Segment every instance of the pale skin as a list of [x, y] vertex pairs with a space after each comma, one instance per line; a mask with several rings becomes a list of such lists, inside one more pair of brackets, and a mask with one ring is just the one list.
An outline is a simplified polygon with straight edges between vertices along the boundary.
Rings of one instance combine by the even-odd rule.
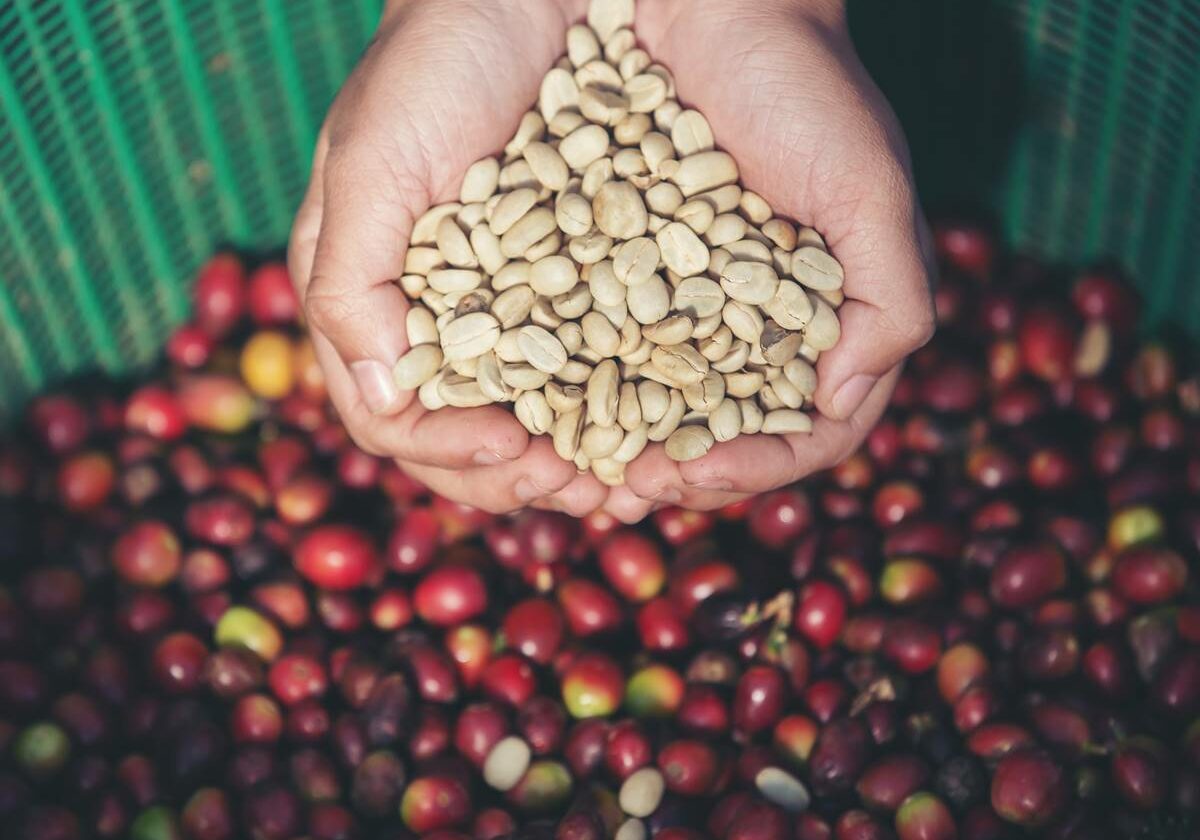
[[674, 72], [680, 101], [708, 116], [718, 144], [738, 160], [744, 185], [764, 196], [778, 214], [817, 228], [845, 269], [842, 341], [818, 363], [817, 417], [812, 435], [738, 437], [694, 461], [677, 465], [656, 444], [626, 469], [627, 486], [611, 490], [556, 456], [547, 438], [532, 438], [505, 407], [426, 411], [411, 393], [396, 390], [389, 370], [408, 346], [404, 334], [405, 297], [396, 285], [413, 221], [433, 204], [456, 199], [463, 173], [473, 161], [499, 152], [536, 96], [541, 78], [562, 52], [566, 28], [584, 16], [587, 0], [391, 0], [376, 37], [336, 100], [320, 133], [310, 185], [293, 227], [288, 259], [336, 408], [357, 444], [370, 453], [394, 458], [409, 473], [443, 496], [498, 513], [531, 505], [582, 515], [602, 507], [629, 523], [666, 504], [709, 510], [788, 483], [839, 462], [853, 452], [885, 408], [904, 359], [933, 334], [928, 234], [915, 197], [904, 138], [889, 107], [857, 59], [846, 30], [842, 0], [640, 0], [635, 28], [646, 51]]

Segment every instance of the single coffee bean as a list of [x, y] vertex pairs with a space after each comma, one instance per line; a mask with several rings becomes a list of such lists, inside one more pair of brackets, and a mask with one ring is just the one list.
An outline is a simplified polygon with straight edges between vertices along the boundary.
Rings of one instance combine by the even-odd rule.
[[673, 271], [681, 277], [688, 277], [700, 274], [706, 270], [709, 264], [709, 251], [703, 242], [690, 227], [679, 222], [672, 222], [658, 232], [656, 238], [663, 262]]
[[397, 387], [406, 391], [415, 390], [435, 376], [443, 364], [443, 355], [441, 350], [436, 344], [420, 344], [413, 347], [398, 360], [392, 371]]
[[815, 393], [817, 385], [817, 375], [814, 367], [806, 361], [800, 358], [793, 358], [783, 365], [783, 373], [793, 387], [803, 395], [806, 399], [810, 399]]
[[486, 206], [484, 202], [465, 203], [454, 217], [454, 219], [462, 232], [468, 231], [476, 226], [480, 225], [486, 220]]
[[844, 273], [841, 264], [823, 249], [807, 244], [794, 252], [791, 269], [793, 277], [810, 290], [832, 290], [841, 288], [844, 281]]
[[768, 363], [775, 366], [781, 367], [796, 356], [804, 339], [803, 333], [787, 331], [772, 320], [767, 320], [759, 343], [763, 356]]
[[725, 213], [715, 217], [713, 221], [704, 234], [704, 239], [710, 246], [717, 247], [741, 240], [747, 232], [747, 225], [742, 217], [734, 213]]
[[657, 175], [661, 164], [665, 161], [673, 159], [675, 155], [675, 150], [669, 137], [659, 132], [651, 132], [644, 136], [639, 144], [639, 148], [651, 174]]
[[601, 45], [593, 30], [588, 25], [576, 24], [567, 29], [567, 56], [573, 66], [579, 67], [600, 57], [601, 53]]
[[499, 340], [500, 330], [499, 322], [489, 314], [484, 312], [477, 312], [452, 320], [441, 333], [441, 345], [446, 361], [450, 362], [472, 358], [492, 350]]
[[479, 262], [466, 235], [460, 227], [454, 217], [447, 216], [441, 220], [437, 229], [436, 240], [438, 248], [446, 262], [456, 268], [471, 269], [479, 267]]
[[603, 305], [612, 306], [625, 303], [627, 288], [616, 275], [613, 261], [605, 260], [591, 266], [587, 275], [587, 281], [594, 299]]
[[726, 294], [718, 283], [704, 276], [695, 276], [684, 278], [674, 290], [673, 308], [680, 312], [701, 319], [720, 313], [726, 301]]
[[422, 306], [413, 305], [406, 315], [406, 337], [411, 347], [428, 344], [433, 345], [439, 344], [439, 334], [433, 314]]
[[478, 383], [474, 379], [455, 374], [442, 379], [438, 387], [438, 393], [448, 406], [463, 408], [473, 408], [493, 403], [482, 391]]
[[657, 74], [643, 73], [630, 79], [624, 84], [623, 91], [630, 103], [630, 111], [634, 113], [649, 113], [665, 102], [667, 95], [667, 84]]
[[[453, 217], [461, 210], [463, 203], [451, 202], [434, 206], [421, 215], [413, 225], [409, 240], [409, 246], [427, 246], [436, 244], [437, 230], [442, 220], [447, 217]], [[499, 172], [499, 163], [493, 159], [485, 159], [492, 161]]]
[[803, 342], [820, 353], [833, 348], [840, 338], [840, 323], [835, 312], [826, 302], [815, 296], [810, 296], [810, 301], [813, 305], [814, 313], [812, 318], [803, 331]]
[[693, 325], [692, 339], [698, 342], [711, 336], [719, 329], [723, 326], [720, 311], [709, 316], [697, 319]]
[[492, 303], [491, 310], [494, 317], [499, 321], [501, 328], [507, 330], [522, 324], [530, 315], [537, 296], [531, 287], [527, 285], [522, 285], [509, 288], [499, 294]]
[[774, 213], [769, 204], [758, 194], [748, 190], [743, 192], [739, 204], [739, 210], [751, 224], [762, 226], [768, 222]]
[[665, 444], [665, 450], [668, 457], [675, 461], [681, 462], [693, 460], [703, 457], [710, 451], [715, 442], [714, 437], [707, 427], [697, 425], [681, 426], [669, 436]]
[[669, 100], [654, 111], [654, 124], [657, 130], [667, 133], [671, 132], [675, 121], [682, 112], [682, 108], [678, 102], [674, 100]]
[[566, 351], [568, 356], [573, 356], [581, 350], [584, 341], [582, 327], [577, 321], [566, 321], [555, 330], [554, 334]]
[[753, 397], [760, 391], [764, 383], [764, 377], [762, 373], [757, 371], [738, 371], [724, 374], [726, 392], [729, 396], [740, 399]]
[[683, 205], [683, 196], [677, 187], [669, 182], [663, 181], [652, 186], [646, 191], [645, 200], [648, 208], [651, 212], [664, 217], [673, 217], [674, 213]]
[[584, 173], [580, 190], [583, 196], [594, 202], [602, 187], [613, 180], [615, 176], [612, 159], [607, 157], [595, 161], [587, 167]]
[[539, 200], [543, 197], [544, 186], [539, 183], [534, 175], [530, 166], [524, 157], [502, 166], [499, 181], [499, 189], [503, 192], [507, 192], [522, 188], [532, 189], [537, 193]]
[[625, 484], [625, 465], [610, 457], [591, 462], [590, 469], [597, 479], [607, 487], [618, 487]]
[[575, 359], [571, 359], [554, 375], [557, 380], [563, 383], [568, 384], [581, 385], [587, 382], [591, 375], [593, 368], [589, 365], [581, 361]]
[[494, 208], [488, 224], [491, 232], [497, 236], [501, 236], [509, 231], [515, 223], [526, 215], [537, 204], [537, 192], [529, 188], [519, 188], [502, 195]]
[[545, 386], [544, 392], [547, 402], [556, 414], [567, 413], [581, 407], [586, 397], [583, 389], [575, 385], [561, 385], [555, 382], [548, 382]]
[[525, 250], [522, 255], [527, 261], [534, 263], [545, 257], [558, 254], [562, 247], [562, 234], [555, 227], [548, 235]]
[[548, 434], [554, 426], [554, 413], [543, 394], [536, 390], [523, 392], [516, 400], [514, 406], [516, 417], [531, 435], [541, 435]]
[[816, 247], [822, 250], [829, 251], [822, 236], [814, 229], [810, 227], [799, 227], [797, 230], [797, 248], [805, 247], [809, 246]]
[[731, 373], [742, 369], [751, 357], [751, 345], [739, 339], [734, 342], [730, 350], [725, 356], [711, 364], [712, 368], [721, 373]]
[[711, 362], [718, 361], [726, 356], [733, 347], [733, 335], [728, 326], [722, 325], [709, 337], [700, 341], [697, 347], [700, 353]]
[[571, 257], [582, 265], [589, 266], [598, 263], [606, 258], [612, 247], [612, 239], [596, 230], [593, 230], [583, 236], [573, 237], [568, 244], [568, 251]]
[[643, 416], [637, 392], [637, 387], [634, 382], [626, 381], [620, 385], [619, 390], [617, 413], [617, 424], [626, 431], [631, 431], [643, 424]]
[[499, 293], [518, 286], [528, 285], [532, 265], [524, 260], [514, 260], [505, 264], [492, 278], [491, 285], [493, 290]]
[[410, 299], [418, 299], [422, 293], [427, 289], [427, 282], [425, 277], [421, 275], [411, 274], [406, 274], [401, 276], [398, 282], [401, 288]]
[[633, 286], [651, 279], [658, 268], [661, 256], [659, 246], [654, 240], [644, 237], [640, 237], [621, 244], [612, 263], [612, 269], [617, 279], [626, 286]]
[[408, 248], [405, 259], [404, 273], [425, 276], [432, 270], [445, 265], [445, 261], [439, 249], [435, 247], [417, 246]]
[[761, 432], [769, 434], [809, 433], [812, 429], [812, 418], [807, 414], [799, 411], [787, 409], [777, 409], [766, 413], [764, 417]]
[[609, 181], [600, 187], [593, 202], [593, 213], [596, 225], [603, 233], [616, 239], [628, 240], [643, 236], [647, 227], [647, 212], [640, 193], [633, 185], [623, 181]]
[[720, 373], [710, 370], [701, 381], [684, 387], [682, 391], [686, 404], [691, 410], [707, 414], [715, 410], [725, 398], [726, 389], [724, 379]]
[[541, 136], [545, 130], [545, 121], [539, 112], [529, 111], [524, 114], [518, 126], [516, 133], [513, 138], [505, 147], [505, 155], [509, 158], [518, 157], [527, 143]]
[[477, 256], [480, 266], [486, 275], [493, 276], [504, 267], [507, 261], [501, 250], [499, 238], [483, 224], [472, 229], [470, 235], [470, 245]]
[[[653, 124], [649, 115], [640, 113], [636, 114], [629, 114], [621, 119], [614, 125], [613, 132], [614, 138], [618, 144], [625, 147], [636, 146], [640, 143], [641, 138], [653, 128]], [[628, 100], [622, 95], [627, 110]]]
[[709, 371], [709, 362], [693, 347], [686, 344], [656, 347], [651, 353], [651, 364], [680, 387], [700, 382]]
[[430, 272], [427, 279], [431, 288], [444, 295], [454, 292], [470, 291], [479, 288], [483, 280], [483, 276], [479, 271], [462, 269], [435, 269]]
[[775, 218], [760, 226], [761, 232], [780, 248], [789, 252], [796, 250], [797, 244], [797, 235], [795, 226], [781, 219]]
[[[621, 307], [625, 309], [625, 314], [618, 329], [621, 340], [617, 350], [616, 356], [623, 357], [637, 352], [645, 342], [641, 334], [641, 325], [634, 319], [628, 317], [627, 308]], [[602, 314], [612, 322], [614, 315], [619, 314], [619, 310], [612, 312], [605, 311], [596, 306], [596, 311]]]
[[744, 238], [736, 242], [725, 244], [724, 249], [730, 253], [735, 261], [756, 262], [772, 265], [773, 261], [771, 250], [767, 245], [752, 238]]
[[715, 220], [716, 214], [712, 204], [700, 199], [694, 199], [682, 204], [674, 210], [673, 217], [675, 221], [685, 224], [697, 234], [705, 235]]
[[783, 407], [795, 410], [800, 409], [804, 404], [804, 396], [790, 382], [787, 378], [782, 376], [771, 380], [771, 387]]
[[552, 441], [555, 451], [562, 460], [571, 461], [579, 447], [584, 421], [584, 413], [581, 407], [567, 412], [558, 415], [554, 422], [552, 430]]
[[467, 359], [459, 360], [447, 364], [452, 372], [464, 377], [471, 379], [476, 379], [479, 356]]
[[592, 228], [593, 219], [591, 202], [578, 193], [565, 193], [556, 204], [555, 212], [556, 222], [560, 230], [571, 236], [582, 236], [588, 233]]
[[[591, 68], [608, 67], [604, 62], [595, 62], [579, 69], [576, 74], [576, 82], [587, 81], [586, 85], [581, 88], [579, 107], [583, 116], [598, 126], [620, 126], [629, 114], [629, 99], [621, 92], [601, 87], [600, 76]], [[605, 140], [607, 146], [607, 134]]]
[[548, 124], [560, 110], [577, 107], [579, 99], [579, 90], [571, 73], [561, 68], [555, 68], [550, 70], [542, 80], [539, 96], [539, 110], [544, 121]]
[[648, 361], [637, 366], [634, 378], [646, 379], [660, 383], [671, 389], [676, 389], [682, 387], [675, 380]]
[[[587, 119], [592, 120], [585, 109], [585, 101], [584, 94], [589, 91], [612, 92], [619, 92], [624, 82], [620, 75], [618, 68], [609, 63], [602, 58], [598, 58], [575, 70], [574, 77], [577, 85], [580, 89], [580, 111]], [[623, 112], [628, 113], [628, 98], [621, 94]], [[602, 124], [604, 120], [593, 120]]]
[[553, 211], [544, 207], [535, 207], [513, 224], [501, 237], [501, 250], [505, 257], [512, 259], [525, 256], [527, 251], [551, 235], [556, 233], [557, 224]]
[[775, 271], [770, 265], [758, 262], [744, 261], [734, 261], [725, 266], [721, 274], [721, 287], [730, 298], [743, 304], [760, 305], [769, 302], [776, 294], [779, 284], [779, 279]]
[[723, 320], [737, 338], [751, 344], [757, 344], [764, 326], [764, 320], [756, 307], [740, 303], [736, 301], [729, 301], [722, 309]]
[[555, 296], [552, 300], [553, 311], [561, 318], [572, 320], [577, 320], [592, 309], [594, 301], [588, 284], [581, 282], [565, 293]]
[[622, 337], [604, 315], [593, 311], [584, 315], [581, 323], [584, 342], [593, 350], [605, 358], [617, 357]]
[[[588, 411], [588, 418], [593, 424], [604, 427], [613, 426], [616, 422], [619, 394], [619, 373], [616, 363], [609, 359], [597, 365], [587, 380], [586, 399]], [[593, 456], [590, 452], [588, 457], [604, 457], [604, 455]]]
[[525, 360], [536, 369], [553, 375], [561, 370], [566, 364], [568, 357], [565, 349], [560, 341], [546, 329], [538, 326], [528, 326], [521, 329], [518, 334], [518, 344]]
[[617, 68], [622, 81], [627, 81], [647, 70], [652, 63], [649, 55], [644, 50], [635, 48], [630, 50], [620, 57]]
[[728, 251], [723, 248], [715, 248], [710, 253], [710, 260], [707, 272], [709, 277], [719, 280], [722, 272], [727, 265], [734, 261], [733, 255]]
[[648, 183], [639, 183], [635, 178], [649, 175], [649, 167], [640, 149], [628, 148], [622, 148], [613, 157], [613, 163], [614, 173], [618, 178], [626, 180], [639, 190], [648, 189]]
[[807, 326], [814, 313], [814, 308], [809, 296], [802, 287], [796, 283], [784, 280], [780, 281], [773, 298], [762, 305], [762, 310], [773, 320], [786, 329], [793, 330], [802, 330]]
[[498, 341], [493, 349], [499, 360], [504, 363], [524, 363], [524, 357], [518, 342], [519, 334], [519, 328], [509, 328], [502, 332]]
[[629, 353], [623, 354], [619, 357], [623, 364], [630, 366], [637, 367], [649, 362], [652, 353], [656, 345], [648, 340], [643, 338], [635, 349]]
[[[652, 423], [648, 433], [648, 439], [653, 442], [661, 442], [666, 440], [679, 426], [686, 411], [686, 404], [679, 390], [670, 389], [669, 393], [669, 403], [667, 409], [659, 420]], [[643, 402], [643, 410], [645, 413], [645, 406]]]
[[638, 381], [636, 387], [642, 419], [651, 424], [656, 423], [664, 417], [670, 405], [670, 397], [668, 389], [660, 383], [652, 381]]
[[707, 419], [708, 427], [716, 442], [726, 442], [735, 438], [741, 433], [742, 421], [741, 411], [738, 403], [735, 399], [726, 398], [710, 413]]
[[665, 281], [656, 274], [646, 281], [627, 288], [626, 300], [629, 313], [639, 324], [646, 325], [657, 323], [665, 318], [670, 309], [671, 293]]
[[802, 345], [797, 356], [810, 364], [815, 366], [819, 360], [820, 352], [814, 349], [806, 343]]
[[[427, 289], [420, 294], [420, 302], [434, 314], [439, 319], [451, 310], [444, 300], [444, 295], [432, 289]], [[439, 321], [438, 328], [440, 332], [444, 324]]]
[[630, 430], [626, 431], [618, 448], [612, 453], [611, 458], [619, 463], [630, 463], [642, 453], [648, 444], [648, 438], [649, 424], [644, 422], [639, 424]]
[[648, 340], [658, 345], [673, 345], [683, 343], [691, 337], [693, 329], [693, 320], [685, 315], [674, 315], [656, 324], [643, 327], [642, 334]]
[[512, 398], [512, 393], [503, 381], [500, 364], [494, 353], [488, 353], [477, 358], [475, 376], [483, 393], [494, 402], [509, 402]]
[[751, 399], [743, 399], [738, 402], [742, 417], [742, 427], [741, 432], [744, 434], [756, 434], [761, 431], [765, 416], [755, 400]]
[[619, 447], [624, 437], [624, 431], [618, 426], [614, 425], [606, 427], [593, 424], [586, 424], [581, 436], [580, 449], [587, 457], [593, 461], [611, 456]]
[[593, 0], [589, 4], [586, 19], [588, 24], [603, 44], [610, 41], [619, 30], [633, 26], [635, 11], [635, 0]]
[[766, 767], [759, 771], [755, 777], [755, 786], [765, 799], [789, 812], [798, 813], [807, 810], [811, 802], [811, 797], [805, 785], [796, 777], [777, 767]]
[[[682, 159], [678, 170], [671, 179], [681, 190], [685, 196], [693, 196], [735, 182], [738, 177], [738, 169], [736, 163], [731, 156], [724, 152], [716, 151], [707, 151], [689, 155]], [[726, 212], [734, 208], [728, 208], [719, 212]]]
[[574, 130], [559, 143], [558, 153], [565, 164], [573, 170], [582, 172], [593, 162], [603, 156], [607, 150], [609, 141], [608, 133], [601, 125], [588, 124]]
[[683, 110], [676, 118], [671, 128], [671, 137], [673, 144], [679, 155], [685, 157], [713, 150], [715, 142], [710, 125], [706, 118], [697, 110]]
[[447, 406], [447, 402], [442, 397], [440, 393], [440, 386], [448, 371], [444, 369], [418, 388], [418, 399], [422, 406], [430, 411], [435, 411]]
[[844, 292], [840, 289], [827, 291], [821, 290], [814, 291], [813, 294], [827, 303], [832, 308], [837, 309], [844, 303], [845, 297]]
[[493, 789], [504, 792], [513, 789], [525, 774], [531, 762], [532, 752], [528, 744], [521, 738], [514, 736], [508, 736], [497, 742], [487, 755], [482, 768], [483, 780]]

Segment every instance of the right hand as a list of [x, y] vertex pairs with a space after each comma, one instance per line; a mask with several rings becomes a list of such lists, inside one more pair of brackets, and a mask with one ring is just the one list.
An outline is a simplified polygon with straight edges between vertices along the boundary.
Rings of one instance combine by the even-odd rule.
[[289, 262], [334, 404], [354, 441], [368, 453], [395, 458], [406, 471], [443, 496], [496, 513], [535, 504], [581, 515], [604, 503], [607, 488], [557, 457], [548, 438], [532, 439], [511, 412], [500, 406], [427, 412], [411, 392], [398, 392], [390, 371], [408, 346], [404, 333], [407, 299], [393, 280], [401, 275], [413, 221], [434, 204], [457, 199], [463, 174], [471, 162], [500, 151], [537, 95], [542, 77], [559, 55], [568, 25], [583, 14], [583, 0], [393, 0], [386, 8], [377, 35], [333, 104], [319, 136], [309, 188], [295, 221], [289, 247]]

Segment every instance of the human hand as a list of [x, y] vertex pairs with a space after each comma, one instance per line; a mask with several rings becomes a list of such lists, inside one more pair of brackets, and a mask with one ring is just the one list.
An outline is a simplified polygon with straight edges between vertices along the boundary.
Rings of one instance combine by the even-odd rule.
[[838, 312], [843, 334], [837, 347], [821, 356], [813, 433], [787, 436], [745, 435], [716, 446], [704, 458], [679, 464], [667, 458], [661, 444], [651, 447], [626, 469], [627, 486], [611, 491], [605, 508], [625, 521], [636, 521], [663, 503], [708, 510], [797, 480], [850, 456], [884, 411], [905, 357], [928, 341], [934, 329], [928, 232], [914, 193], [905, 140], [892, 112], [858, 60], [847, 31], [842, 0], [663, 0], [640, 4], [636, 30], [649, 53], [672, 70], [681, 102], [706, 114], [718, 144], [738, 161], [744, 185], [764, 196], [777, 214], [816, 228], [845, 269], [845, 302]]
[[433, 204], [457, 199], [464, 172], [471, 163], [502, 148], [538, 91], [541, 79], [561, 53], [567, 26], [583, 14], [583, 0], [394, 0], [388, 4], [376, 37], [332, 106], [318, 141], [310, 185], [294, 224], [288, 258], [335, 407], [356, 443], [369, 453], [395, 458], [406, 471], [441, 495], [490, 511], [506, 511], [535, 503], [581, 514], [602, 504], [607, 491], [593, 476], [577, 476], [575, 466], [557, 457], [548, 438], [532, 439], [510, 412], [498, 406], [427, 412], [411, 392], [398, 392], [390, 371], [408, 346], [405, 336], [406, 297], [393, 280], [401, 275], [413, 222]]

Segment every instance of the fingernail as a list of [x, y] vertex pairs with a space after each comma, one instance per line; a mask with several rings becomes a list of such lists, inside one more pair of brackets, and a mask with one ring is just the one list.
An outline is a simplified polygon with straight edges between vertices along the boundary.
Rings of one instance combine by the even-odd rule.
[[381, 362], [374, 360], [364, 360], [352, 363], [349, 367], [364, 402], [368, 409], [374, 414], [386, 413], [399, 399], [399, 392], [389, 368]]
[[480, 466], [492, 466], [509, 462], [513, 459], [506, 458], [498, 453], [485, 449], [481, 449], [476, 452], [473, 457], [473, 464]]
[[877, 382], [877, 377], [864, 374], [854, 376], [840, 387], [834, 398], [832, 406], [835, 414], [838, 418], [844, 419], [852, 415], [861, 405]]
[[515, 495], [524, 503], [528, 503], [548, 495], [546, 491], [538, 487], [530, 478], [522, 478], [517, 483], [514, 488]]

